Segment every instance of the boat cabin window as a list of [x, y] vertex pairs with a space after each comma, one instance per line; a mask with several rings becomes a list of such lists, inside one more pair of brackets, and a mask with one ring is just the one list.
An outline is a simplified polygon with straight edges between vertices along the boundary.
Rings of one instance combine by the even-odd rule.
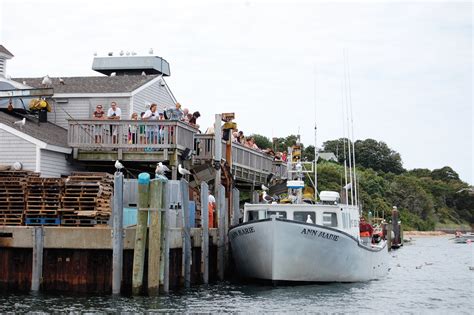
[[306, 221], [308, 221], [308, 214], [310, 218], [312, 222], [312, 223], [316, 223], [316, 217], [314, 212], [304, 211], [295, 211], [293, 215], [293, 219], [296, 221], [311, 223]]
[[281, 218], [286, 219], [287, 217], [287, 215], [285, 211], [267, 211], [267, 218], [269, 218], [273, 215], [274, 215], [278, 218]]
[[323, 215], [323, 224], [324, 226], [337, 227], [337, 214], [332, 212], [324, 212]]
[[247, 214], [247, 221], [254, 221], [259, 220], [259, 211], [248, 211]]

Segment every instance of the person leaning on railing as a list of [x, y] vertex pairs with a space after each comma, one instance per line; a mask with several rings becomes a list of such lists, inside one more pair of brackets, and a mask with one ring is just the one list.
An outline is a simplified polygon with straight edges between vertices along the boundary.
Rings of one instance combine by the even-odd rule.
[[[158, 120], [157, 104], [153, 103], [154, 104], [151, 104], [149, 109], [145, 111], [144, 115], [142, 116], [142, 120], [147, 121], [154, 121]], [[157, 143], [156, 138], [158, 134], [158, 131], [157, 126], [151, 126], [147, 125], [145, 128], [147, 135], [147, 143], [151, 144], [155, 144]]]
[[[137, 130], [138, 128], [137, 123], [131, 123], [133, 124], [129, 124], [128, 141], [129, 144], [136, 144], [137, 142]], [[138, 121], [138, 115], [135, 111], [131, 116], [131, 120]]]
[[[101, 143], [102, 141], [102, 136], [101, 138], [102, 130], [102, 125], [93, 125], [92, 128], [95, 140], [95, 143]], [[105, 119], [105, 112], [104, 112], [101, 104], [98, 104], [96, 107], [95, 111], [93, 113], [93, 117], [91, 117], [95, 120], [101, 120]]]
[[[120, 120], [121, 118], [121, 110], [117, 105], [116, 101], [112, 101], [111, 104], [111, 108], [108, 109], [107, 115], [107, 119], [114, 120]], [[111, 124], [110, 128], [110, 132], [112, 135], [113, 143], [116, 144], [117, 140], [118, 126], [112, 126]]]

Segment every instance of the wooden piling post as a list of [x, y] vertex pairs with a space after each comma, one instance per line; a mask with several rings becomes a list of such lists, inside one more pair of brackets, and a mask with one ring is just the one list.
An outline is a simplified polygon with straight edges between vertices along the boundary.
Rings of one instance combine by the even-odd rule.
[[137, 295], [142, 291], [144, 267], [145, 253], [148, 219], [149, 197], [149, 193], [150, 175], [147, 173], [140, 173], [138, 179], [138, 192], [139, 196], [138, 201], [137, 222], [135, 240], [133, 265], [132, 282], [132, 294]]
[[392, 224], [387, 224], [387, 243], [388, 251], [391, 251], [392, 247]]
[[240, 212], [240, 193], [238, 189], [237, 188], [233, 188], [232, 199], [233, 197], [232, 204], [233, 202], [232, 217], [231, 225], [234, 226], [239, 224]]
[[225, 193], [225, 189], [223, 185], [219, 185], [218, 191], [219, 190], [217, 202], [218, 222], [218, 241], [217, 248], [218, 246], [217, 253], [217, 271], [219, 280], [224, 280], [225, 256], [225, 242], [226, 236], [225, 229], [226, 223], [225, 225], [226, 216], [225, 214], [226, 210]]
[[148, 294], [151, 296], [155, 296], [159, 294], [160, 274], [160, 260], [161, 256], [160, 252], [161, 248], [161, 215], [163, 187], [163, 181], [156, 179], [150, 181], [150, 195], [149, 193], [150, 213], [149, 241], [148, 250]]
[[123, 174], [120, 172], [116, 172], [114, 178], [113, 215], [113, 228], [112, 232], [113, 240], [113, 250], [112, 273], [112, 294], [120, 294], [121, 290], [123, 263]]
[[44, 231], [42, 226], [34, 227], [33, 234], [33, 241], [34, 241], [33, 245], [32, 266], [32, 274], [31, 287], [31, 291], [35, 292], [39, 291], [41, 284], [42, 280], [43, 258], [44, 235]]
[[180, 185], [181, 185], [182, 206], [183, 216], [182, 214], [183, 225], [182, 230], [183, 240], [183, 244], [182, 248], [183, 252], [183, 268], [184, 284], [185, 288], [189, 288], [191, 283], [191, 256], [192, 250], [191, 246], [190, 223], [189, 197], [189, 187], [188, 183], [185, 179], [181, 179]]
[[209, 218], [208, 197], [208, 193], [209, 189], [207, 183], [203, 182], [201, 184], [201, 222], [202, 226], [201, 243], [201, 264], [202, 280], [204, 284], [208, 284], [209, 280]]
[[169, 246], [170, 238], [170, 229], [169, 225], [170, 219], [170, 215], [169, 186], [169, 182], [165, 182], [162, 197], [163, 210], [162, 215], [162, 240], [161, 261], [162, 261], [160, 273], [160, 281], [162, 284], [163, 292], [168, 294], [169, 290], [169, 256], [170, 244]]

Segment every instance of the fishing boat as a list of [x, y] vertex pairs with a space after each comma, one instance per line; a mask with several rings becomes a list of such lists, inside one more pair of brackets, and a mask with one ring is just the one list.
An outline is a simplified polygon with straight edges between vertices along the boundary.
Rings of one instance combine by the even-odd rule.
[[474, 234], [465, 234], [459, 233], [458, 235], [457, 233], [454, 239], [454, 242], [457, 243], [470, 243], [474, 242]]
[[[237, 271], [242, 278], [268, 280], [274, 283], [285, 282], [356, 282], [378, 279], [387, 275], [389, 268], [387, 242], [382, 238], [375, 244], [370, 237], [361, 237], [359, 223], [361, 218], [359, 206], [355, 200], [356, 194], [351, 194], [352, 199], [349, 203], [348, 192], [349, 184], [345, 188], [345, 203], [337, 191], [320, 191], [318, 200], [305, 198], [303, 177], [313, 172], [316, 174], [316, 162], [301, 162], [292, 158], [294, 151], [289, 148], [290, 158], [288, 164], [287, 197], [279, 201], [268, 196], [267, 191], [263, 189], [263, 203], [245, 204], [243, 222], [229, 229], [229, 238]], [[317, 193], [317, 180], [315, 175], [314, 190]]]

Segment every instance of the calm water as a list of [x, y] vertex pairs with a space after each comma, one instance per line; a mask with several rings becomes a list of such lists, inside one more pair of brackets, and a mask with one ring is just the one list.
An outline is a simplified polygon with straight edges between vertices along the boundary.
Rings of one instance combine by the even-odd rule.
[[0, 296], [0, 312], [62, 312], [73, 313], [158, 312], [198, 312], [202, 313], [231, 312], [260, 313], [267, 312], [291, 313], [298, 312], [325, 313], [351, 313], [374, 314], [388, 313], [439, 314], [474, 314], [474, 271], [468, 267], [474, 267], [474, 246], [470, 244], [455, 244], [446, 237], [431, 237], [429, 238], [415, 238], [413, 243], [391, 253], [391, 270], [388, 277], [383, 280], [352, 284], [336, 284], [277, 287], [253, 285], [246, 286], [229, 283], [195, 287], [190, 290], [157, 298], [141, 297], [126, 297], [114, 298], [107, 296], [90, 296], [86, 297], [51, 295], [16, 295]]

